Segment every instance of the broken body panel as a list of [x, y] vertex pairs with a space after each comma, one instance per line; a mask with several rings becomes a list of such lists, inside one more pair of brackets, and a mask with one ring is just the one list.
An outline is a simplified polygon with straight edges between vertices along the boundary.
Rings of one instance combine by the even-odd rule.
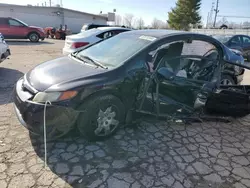
[[[250, 113], [249, 97], [250, 93], [250, 85], [245, 86], [243, 85], [230, 85], [226, 86], [220, 85], [220, 78], [221, 74], [230, 72], [230, 67], [238, 66], [239, 71], [243, 76], [245, 69], [243, 68], [250, 69], [250, 67], [245, 64], [241, 60], [241, 58], [237, 58], [235, 53], [219, 43], [213, 43], [219, 52], [219, 56], [207, 66], [203, 66], [199, 76], [209, 76], [202, 81], [193, 79], [182, 78], [173, 74], [171, 72], [161, 65], [162, 55], [159, 59], [160, 54], [164, 51], [164, 47], [158, 49], [155, 53], [155, 58], [153, 62], [154, 66], [154, 70], [149, 74], [144, 79], [140, 89], [141, 89], [137, 99], [137, 112], [154, 115], [160, 117], [165, 117], [171, 119], [206, 119], [210, 117], [212, 118], [217, 115], [223, 118], [227, 116], [239, 117], [244, 116]], [[167, 48], [170, 53], [167, 62], [178, 58], [178, 54], [181, 58], [185, 58], [185, 56], [181, 56], [178, 53], [173, 55], [177, 50], [177, 43], [172, 43], [170, 42]], [[189, 55], [188, 58], [192, 59], [202, 58], [203, 60], [207, 59], [202, 57]], [[190, 36], [190, 41], [182, 41], [185, 42], [191, 42], [193, 38]], [[176, 45], [171, 48], [172, 44]]]

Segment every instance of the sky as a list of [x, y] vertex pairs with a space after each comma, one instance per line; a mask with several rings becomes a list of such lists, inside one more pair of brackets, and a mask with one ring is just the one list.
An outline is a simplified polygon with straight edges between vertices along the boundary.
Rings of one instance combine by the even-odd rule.
[[[90, 13], [99, 14], [101, 10], [104, 13], [111, 12], [116, 8], [116, 13], [122, 16], [126, 14], [132, 14], [136, 17], [142, 17], [146, 25], [150, 25], [153, 19], [156, 18], [165, 22], [168, 18], [168, 13], [175, 4], [177, 0], [62, 0], [63, 7]], [[250, 11], [250, 0], [219, 0], [219, 11], [218, 15], [227, 16], [240, 16], [249, 17], [249, 18], [225, 18], [229, 21], [238, 22], [250, 21]], [[41, 5], [46, 2], [47, 6], [49, 5], [49, 0], [0, 0], [0, 3], [4, 3], [25, 5], [29, 4], [36, 5], [39, 3]], [[202, 22], [206, 25], [208, 12], [210, 11], [212, 6], [212, 2], [214, 2], [217, 0], [202, 0], [202, 4], [201, 8], [200, 13], [202, 17]], [[53, 5], [60, 3], [60, 0], [51, 0]], [[218, 20], [222, 19], [222, 17], [218, 17]]]

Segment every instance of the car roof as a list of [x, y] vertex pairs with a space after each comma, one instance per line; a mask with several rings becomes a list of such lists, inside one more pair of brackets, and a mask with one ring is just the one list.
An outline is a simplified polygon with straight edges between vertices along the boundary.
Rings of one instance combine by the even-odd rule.
[[100, 30], [105, 31], [116, 29], [125, 30], [129, 30], [131, 29], [120, 27], [97, 27], [96, 29]]
[[180, 34], [196, 34], [194, 33], [193, 33], [185, 31], [174, 30], [158, 29], [147, 29], [143, 30], [135, 30], [129, 31], [129, 34], [141, 35], [145, 35], [157, 38], [161, 38], [169, 35]]
[[89, 24], [84, 24], [88, 26], [94, 25], [95, 26], [109, 26], [106, 24], [97, 24], [91, 23]]

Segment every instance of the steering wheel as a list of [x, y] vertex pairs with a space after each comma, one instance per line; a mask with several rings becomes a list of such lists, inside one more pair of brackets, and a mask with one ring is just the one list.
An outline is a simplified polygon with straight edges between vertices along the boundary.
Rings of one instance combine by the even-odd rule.
[[208, 54], [213, 51], [217, 52], [217, 50], [215, 49], [212, 49], [208, 50], [205, 54], [204, 53], [202, 57], [204, 57]]

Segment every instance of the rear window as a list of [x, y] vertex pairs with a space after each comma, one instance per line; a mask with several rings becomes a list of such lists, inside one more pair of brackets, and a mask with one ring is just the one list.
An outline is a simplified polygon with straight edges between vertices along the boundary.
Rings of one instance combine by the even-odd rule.
[[88, 37], [94, 35], [96, 35], [101, 31], [97, 29], [89, 29], [91, 30], [87, 30], [83, 32], [77, 34], [77, 36], [82, 37]]

